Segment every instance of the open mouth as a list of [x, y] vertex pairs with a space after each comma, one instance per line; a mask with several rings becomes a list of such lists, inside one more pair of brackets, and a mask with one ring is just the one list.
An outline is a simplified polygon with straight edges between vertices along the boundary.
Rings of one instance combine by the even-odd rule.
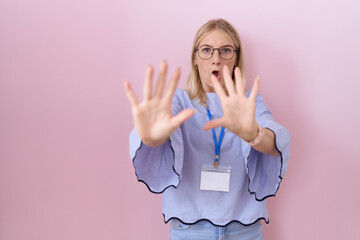
[[216, 70], [215, 70], [211, 72], [213, 73], [212, 74], [218, 79], [220, 78], [220, 72]]

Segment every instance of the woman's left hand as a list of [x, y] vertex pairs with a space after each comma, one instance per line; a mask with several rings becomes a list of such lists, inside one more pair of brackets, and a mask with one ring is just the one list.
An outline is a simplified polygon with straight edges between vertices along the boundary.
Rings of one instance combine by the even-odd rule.
[[204, 126], [204, 130], [208, 130], [215, 127], [223, 126], [244, 140], [249, 142], [255, 139], [259, 131], [257, 121], [256, 123], [255, 117], [256, 97], [258, 93], [260, 82], [259, 78], [255, 79], [249, 98], [246, 97], [245, 92], [243, 78], [242, 80], [240, 69], [236, 66], [235, 73], [235, 86], [234, 84], [228, 67], [225, 65], [223, 70], [225, 85], [228, 95], [217, 79], [214, 75], [210, 78], [214, 88], [220, 99], [223, 111], [223, 115], [221, 118], [210, 121]]

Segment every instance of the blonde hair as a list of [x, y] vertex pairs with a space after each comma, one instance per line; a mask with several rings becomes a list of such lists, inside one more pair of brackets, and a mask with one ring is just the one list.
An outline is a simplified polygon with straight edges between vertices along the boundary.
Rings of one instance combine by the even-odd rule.
[[206, 35], [214, 30], [222, 30], [233, 42], [234, 46], [238, 51], [236, 57], [235, 65], [239, 67], [242, 74], [242, 78], [245, 83], [245, 65], [242, 50], [240, 38], [238, 33], [234, 27], [227, 21], [223, 19], [213, 19], [204, 24], [200, 28], [197, 32], [193, 43], [191, 55], [191, 71], [188, 78], [187, 83], [186, 90], [190, 98], [196, 100], [198, 99], [200, 104], [205, 105], [208, 103], [207, 95], [204, 89], [203, 89], [199, 73], [196, 65], [195, 64], [195, 51], [199, 46], [200, 42]]

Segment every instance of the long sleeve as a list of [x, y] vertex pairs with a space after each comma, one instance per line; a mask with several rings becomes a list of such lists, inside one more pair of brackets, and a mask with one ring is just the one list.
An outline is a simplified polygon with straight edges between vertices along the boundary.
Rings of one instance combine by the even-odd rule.
[[[184, 152], [183, 147], [183, 140], [181, 130], [181, 126], [171, 135], [168, 141], [161, 145], [156, 147], [151, 147], [147, 146], [142, 142], [137, 133], [135, 127], [130, 134], [130, 154], [138, 181], [144, 182], [152, 193], [163, 193], [168, 187], [177, 187], [181, 178], [181, 174], [183, 165]], [[175, 94], [172, 104], [172, 113], [175, 115], [183, 109], [179, 97]]]
[[[258, 95], [256, 109], [256, 119], [261, 126], [271, 129], [276, 135], [276, 146], [281, 153], [281, 157], [274, 157], [258, 152], [236, 135], [226, 130], [222, 144], [220, 166], [231, 166], [230, 192], [200, 190], [201, 176], [201, 170], [203, 165], [213, 164], [215, 149], [212, 132], [203, 130], [204, 125], [209, 121], [205, 108], [195, 100], [191, 100], [185, 90], [176, 90], [172, 104], [172, 110], [174, 115], [187, 108], [192, 108], [197, 111], [191, 118], [186, 121], [170, 136], [169, 140], [160, 146], [153, 148], [144, 145], [134, 129], [130, 136], [130, 154], [138, 180], [146, 184], [151, 192], [158, 193], [163, 193], [163, 209], [164, 221], [168, 222], [172, 219], [178, 219], [185, 223], [192, 224], [202, 219], [206, 219], [215, 225], [223, 226], [235, 221], [249, 226], [263, 218], [268, 223], [268, 212], [266, 208], [266, 201], [261, 201], [269, 196], [274, 195], [286, 170], [289, 155], [288, 150], [289, 135], [286, 129], [275, 122], [262, 97]], [[223, 114], [220, 100], [216, 93], [207, 93], [210, 108], [214, 118], [220, 118]], [[215, 129], [219, 135], [219, 128]]]
[[250, 147], [250, 145], [243, 141], [243, 148], [242, 150], [249, 179], [249, 192], [255, 195], [256, 200], [262, 201], [268, 197], [275, 195], [286, 172], [289, 159], [289, 146], [290, 138], [288, 130], [279, 124], [275, 122], [273, 117], [266, 104], [262, 96], [258, 95], [256, 101], [256, 119], [262, 127], [269, 129], [275, 134], [275, 146], [281, 156], [274, 156], [262, 153]]

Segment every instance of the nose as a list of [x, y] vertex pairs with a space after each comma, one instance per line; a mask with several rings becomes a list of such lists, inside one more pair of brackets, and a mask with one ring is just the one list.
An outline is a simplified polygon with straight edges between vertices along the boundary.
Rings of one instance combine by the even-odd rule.
[[221, 61], [220, 52], [219, 52], [220, 50], [218, 49], [214, 49], [213, 55], [211, 59], [212, 59], [212, 64], [215, 65], [220, 65]]

